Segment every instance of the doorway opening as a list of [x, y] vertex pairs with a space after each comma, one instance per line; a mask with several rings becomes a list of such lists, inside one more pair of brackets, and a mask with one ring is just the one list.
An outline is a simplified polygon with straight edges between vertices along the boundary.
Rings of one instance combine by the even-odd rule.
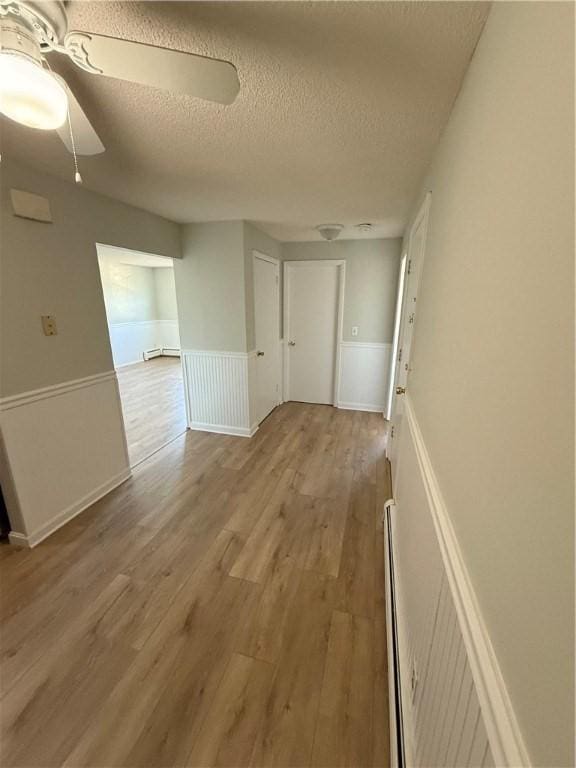
[[187, 427], [180, 350], [180, 341], [173, 262], [171, 258], [97, 243], [97, 252], [111, 348], [119, 386], [130, 465], [135, 466], [184, 432]]

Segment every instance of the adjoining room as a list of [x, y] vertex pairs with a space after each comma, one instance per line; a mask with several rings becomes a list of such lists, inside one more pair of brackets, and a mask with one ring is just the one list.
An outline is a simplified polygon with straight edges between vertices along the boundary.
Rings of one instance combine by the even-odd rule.
[[186, 430], [186, 419], [180, 358], [180, 343], [173, 262], [171, 258], [98, 244], [97, 252], [113, 360], [117, 375], [125, 427], [128, 452], [131, 466], [136, 465]]

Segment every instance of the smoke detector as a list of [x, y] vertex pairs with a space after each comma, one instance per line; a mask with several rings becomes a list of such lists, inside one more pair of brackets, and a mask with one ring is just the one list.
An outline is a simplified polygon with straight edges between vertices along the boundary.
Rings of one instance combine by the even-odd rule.
[[343, 229], [343, 225], [339, 224], [324, 224], [316, 227], [317, 230], [324, 239], [328, 241], [331, 241], [337, 238]]
[[363, 222], [356, 225], [356, 229], [357, 229], [362, 232], [367, 233], [372, 231], [373, 227], [372, 223], [367, 222]]

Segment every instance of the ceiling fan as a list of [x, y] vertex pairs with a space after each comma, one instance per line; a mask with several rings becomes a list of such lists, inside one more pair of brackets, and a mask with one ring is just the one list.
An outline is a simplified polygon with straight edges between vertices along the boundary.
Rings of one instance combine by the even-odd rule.
[[[63, 0], [0, 0], [0, 113], [26, 126], [47, 130], [56, 130], [69, 151], [82, 155], [103, 153], [104, 147], [65, 80], [50, 69], [46, 55], [61, 54], [67, 56], [80, 68], [90, 73], [134, 82], [223, 104], [231, 104], [240, 90], [236, 69], [231, 63], [198, 55], [81, 31], [68, 31], [66, 8]], [[75, 139], [72, 143], [68, 122], [69, 115]]]

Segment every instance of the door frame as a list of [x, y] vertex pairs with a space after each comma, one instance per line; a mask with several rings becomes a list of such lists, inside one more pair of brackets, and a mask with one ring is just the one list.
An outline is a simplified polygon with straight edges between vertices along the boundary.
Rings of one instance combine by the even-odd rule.
[[[402, 360], [396, 360], [404, 365], [406, 375], [404, 379], [406, 391], [408, 389], [410, 368], [409, 364], [413, 353], [413, 341], [418, 315], [418, 306], [417, 301], [428, 243], [428, 235], [432, 192], [428, 190], [410, 227], [407, 247], [408, 263], [405, 278], [401, 312], [398, 355], [403, 350]], [[396, 388], [399, 384], [401, 371], [401, 366], [397, 363], [393, 385], [390, 420], [391, 430], [388, 446], [388, 457], [391, 463], [393, 487], [396, 483], [399, 456], [398, 449], [401, 426], [401, 417], [403, 413], [403, 402], [399, 409], [397, 403], [397, 398], [403, 395], [396, 395]], [[421, 252], [416, 259], [414, 252], [414, 238], [420, 225], [423, 226], [423, 242]], [[405, 330], [412, 314], [412, 336], [408, 358], [405, 354], [404, 345]], [[414, 295], [414, 300], [417, 305], [411, 314], [406, 303], [411, 291]]]
[[[256, 328], [255, 314], [256, 310], [255, 271], [255, 264], [256, 260], [266, 261], [276, 267], [276, 290], [275, 301], [277, 309], [278, 324], [277, 325], [277, 352], [276, 365], [277, 395], [276, 406], [280, 405], [283, 400], [283, 374], [282, 372], [283, 360], [281, 325], [282, 314], [280, 304], [280, 259], [264, 253], [256, 249], [252, 249], [252, 281], [253, 295], [254, 317], [254, 345], [255, 343], [254, 355], [257, 351]], [[258, 393], [258, 385], [256, 379], [256, 397]], [[255, 409], [258, 410], [258, 404], [256, 403]]]
[[346, 261], [342, 259], [322, 259], [320, 260], [302, 260], [284, 261], [283, 276], [283, 309], [284, 365], [283, 400], [287, 402], [290, 398], [289, 383], [289, 369], [288, 330], [290, 326], [290, 310], [288, 298], [290, 283], [290, 270], [304, 268], [308, 266], [325, 267], [338, 267], [338, 295], [336, 313], [336, 342], [333, 388], [333, 406], [338, 407], [339, 399], [341, 372], [341, 348], [343, 333], [344, 299], [345, 293], [345, 279]]

